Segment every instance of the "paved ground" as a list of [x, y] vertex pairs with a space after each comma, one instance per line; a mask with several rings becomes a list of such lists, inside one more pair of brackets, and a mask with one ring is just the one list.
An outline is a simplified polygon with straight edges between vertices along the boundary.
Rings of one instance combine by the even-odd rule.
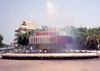
[[100, 58], [88, 59], [77, 59], [73, 60], [75, 59], [64, 60], [60, 59], [61, 60], [55, 59], [57, 60], [21, 60], [7, 59], [1, 59], [1, 55], [0, 58], [0, 71], [100, 71]]

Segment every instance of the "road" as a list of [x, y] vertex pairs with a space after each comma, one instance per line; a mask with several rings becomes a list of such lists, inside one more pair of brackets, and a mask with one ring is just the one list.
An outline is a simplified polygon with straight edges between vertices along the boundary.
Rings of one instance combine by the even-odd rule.
[[30, 59], [24, 60], [26, 59], [20, 60], [22, 59], [2, 59], [0, 55], [0, 71], [100, 71], [100, 58], [88, 59], [63, 59], [65, 60], [61, 59], [56, 59], [52, 60], [50, 59], [46, 60], [45, 58], [45, 60], [37, 59], [39, 60], [34, 59], [28, 60]]

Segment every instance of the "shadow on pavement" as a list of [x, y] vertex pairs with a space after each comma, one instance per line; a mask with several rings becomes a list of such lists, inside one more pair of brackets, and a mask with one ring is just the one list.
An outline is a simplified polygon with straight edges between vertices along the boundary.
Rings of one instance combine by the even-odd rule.
[[85, 59], [89, 59], [100, 58], [97, 56], [93, 57], [1, 57], [1, 59], [5, 59], [18, 60], [80, 60], [81, 58], [81, 60]]

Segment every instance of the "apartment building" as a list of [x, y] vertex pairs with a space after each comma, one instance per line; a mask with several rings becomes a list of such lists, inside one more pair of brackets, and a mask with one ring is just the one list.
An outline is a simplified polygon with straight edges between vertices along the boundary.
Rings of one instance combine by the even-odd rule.
[[18, 28], [13, 31], [17, 32], [15, 34], [16, 38], [14, 39], [15, 43], [15, 47], [19, 46], [18, 45], [17, 40], [18, 42], [18, 36], [27, 32], [33, 29], [36, 29], [37, 28], [37, 24], [33, 22], [25, 21], [23, 21], [19, 28]]

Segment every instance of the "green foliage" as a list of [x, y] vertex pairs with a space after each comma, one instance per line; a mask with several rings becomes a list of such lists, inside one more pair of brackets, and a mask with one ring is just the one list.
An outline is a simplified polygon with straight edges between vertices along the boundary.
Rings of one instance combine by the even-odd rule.
[[28, 34], [32, 35], [30, 36], [35, 36], [35, 33], [43, 30], [39, 28], [37, 28], [37, 29], [29, 31]]
[[82, 45], [84, 45], [92, 48], [93, 47], [97, 49], [99, 49], [98, 45], [100, 45], [100, 26], [99, 28], [95, 27], [97, 28], [91, 28], [93, 29], [89, 28], [88, 31], [87, 29], [83, 35], [82, 40], [81, 38]]
[[35, 36], [36, 34], [35, 33], [42, 30], [42, 29], [37, 28], [36, 30], [32, 30], [27, 33], [23, 34], [18, 37], [19, 40], [18, 41], [19, 44], [27, 46], [29, 43], [29, 37], [31, 36]]
[[85, 34], [85, 31], [88, 29], [84, 27], [85, 28], [79, 27], [81, 28], [77, 28], [73, 30], [73, 36], [76, 37], [82, 38], [83, 34]]
[[2, 37], [0, 33], [0, 43], [1, 43], [3, 39], [3, 35]]
[[29, 44], [29, 38], [31, 35], [27, 33], [23, 34], [18, 37], [19, 39], [18, 43], [22, 45], [26, 45], [25, 46]]
[[73, 30], [74, 32], [75, 28], [74, 26], [67, 26], [63, 28], [63, 31], [66, 31], [67, 35], [73, 35]]
[[3, 47], [3, 43], [0, 43], [0, 47]]
[[38, 28], [37, 27], [36, 32], [42, 31], [42, 29]]
[[85, 27], [76, 28], [73, 26], [67, 26], [63, 28], [64, 32], [65, 30], [67, 34], [73, 36], [75, 38], [80, 38], [81, 39], [84, 33], [86, 32], [84, 31], [88, 29]]
[[27, 33], [31, 35], [31, 36], [35, 36], [35, 34], [36, 30], [32, 30]]
[[0, 47], [3, 47], [3, 42], [2, 44], [3, 37], [3, 35], [2, 37], [0, 33]]

